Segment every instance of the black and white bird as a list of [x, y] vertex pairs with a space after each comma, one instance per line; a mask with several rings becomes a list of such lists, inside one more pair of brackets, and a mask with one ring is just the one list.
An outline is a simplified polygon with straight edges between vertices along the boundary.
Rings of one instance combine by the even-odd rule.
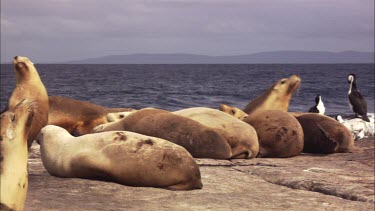
[[348, 79], [349, 85], [350, 83], [348, 94], [349, 100], [349, 104], [356, 115], [356, 117], [362, 117], [363, 120], [369, 122], [370, 122], [369, 118], [367, 116], [367, 103], [366, 101], [357, 88], [356, 79], [356, 78], [355, 74], [349, 74]]
[[317, 94], [315, 98], [315, 101], [316, 105], [310, 108], [308, 112], [313, 113], [318, 113], [324, 115], [325, 111], [325, 107], [323, 102], [322, 99], [321, 95]]

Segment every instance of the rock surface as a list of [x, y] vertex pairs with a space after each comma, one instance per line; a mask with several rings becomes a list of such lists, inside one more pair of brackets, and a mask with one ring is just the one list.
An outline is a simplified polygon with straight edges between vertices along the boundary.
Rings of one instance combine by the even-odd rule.
[[171, 191], [163, 189], [140, 187], [129, 187], [109, 182], [70, 178], [59, 178], [50, 176], [41, 163], [38, 145], [33, 146], [29, 156], [29, 186], [26, 206], [26, 210], [32, 211], [49, 210], [269, 210], [273, 209], [284, 210], [374, 210], [374, 139], [364, 139], [355, 143], [359, 150], [353, 153], [343, 153], [327, 155], [321, 155], [303, 154], [299, 156], [290, 158], [259, 158], [248, 160], [227, 160], [197, 159], [202, 174], [203, 189], [190, 191]]

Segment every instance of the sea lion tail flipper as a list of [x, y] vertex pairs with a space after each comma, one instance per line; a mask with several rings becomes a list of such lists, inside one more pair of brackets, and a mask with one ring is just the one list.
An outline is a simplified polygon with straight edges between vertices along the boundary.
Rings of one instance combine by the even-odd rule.
[[229, 159], [235, 159], [244, 158], [246, 159], [251, 157], [251, 151], [249, 150], [244, 149], [244, 150], [239, 151], [232, 155]]
[[187, 181], [183, 182], [173, 185], [166, 187], [166, 189], [177, 191], [180, 190], [186, 190], [201, 189], [203, 188], [203, 184], [202, 184], [201, 180], [197, 180], [193, 181]]

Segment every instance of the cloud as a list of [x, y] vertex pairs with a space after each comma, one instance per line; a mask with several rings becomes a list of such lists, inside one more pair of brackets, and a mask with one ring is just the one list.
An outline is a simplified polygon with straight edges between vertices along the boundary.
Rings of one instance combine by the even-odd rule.
[[[6, 61], [17, 52], [27, 51], [41, 61], [63, 61], [104, 55], [112, 53], [124, 54], [144, 52], [175, 52], [198, 53], [214, 55], [220, 55], [252, 53], [257, 51], [280, 50], [329, 50], [334, 51], [351, 50], [374, 51], [374, 19], [374, 1], [368, 0], [286, 0], [282, 1], [276, 0], [263, 1], [259, 0], [148, 0], [144, 1], [132, 0], [82, 0], [78, 1], [68, 0], [6, 0], [1, 2], [1, 39], [4, 44], [1, 48], [1, 62]], [[24, 50], [24, 46], [28, 46], [28, 50]]]

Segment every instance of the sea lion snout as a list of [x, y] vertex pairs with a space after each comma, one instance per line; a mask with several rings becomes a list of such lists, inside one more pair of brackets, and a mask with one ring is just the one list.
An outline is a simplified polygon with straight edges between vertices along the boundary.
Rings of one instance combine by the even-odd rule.
[[17, 62], [15, 65], [16, 70], [19, 71], [27, 67], [25, 63], [23, 62]]
[[290, 94], [294, 92], [300, 85], [301, 83], [301, 79], [300, 77], [296, 75], [291, 75], [293, 76], [289, 77], [290, 84], [288, 89], [287, 93], [291, 93]]
[[301, 82], [301, 78], [300, 77], [296, 75], [292, 75], [289, 79], [293, 82], [294, 82], [295, 86], [299, 87], [297, 86], [299, 86]]
[[15, 56], [12, 62], [15, 67], [23, 65], [21, 66], [27, 66], [27, 64], [32, 64], [33, 66], [33, 63], [26, 57], [19, 56]]

